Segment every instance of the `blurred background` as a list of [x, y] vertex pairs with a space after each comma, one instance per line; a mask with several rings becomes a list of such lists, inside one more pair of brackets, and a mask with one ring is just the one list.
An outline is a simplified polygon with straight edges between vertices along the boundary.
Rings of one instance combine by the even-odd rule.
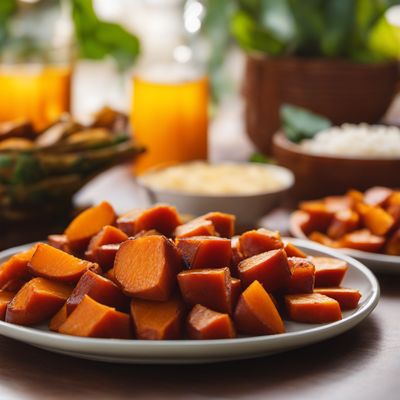
[[[0, 5], [0, 196], [3, 218], [23, 218], [40, 204], [51, 203], [57, 209], [71, 203], [71, 196], [94, 177], [110, 167], [136, 157], [146, 149], [146, 153], [137, 159], [133, 173], [140, 174], [154, 166], [200, 159], [242, 161], [275, 162], [293, 169], [291, 155], [280, 151], [273, 138], [282, 125], [289, 141], [296, 143], [324, 127], [346, 123], [359, 123], [400, 125], [400, 100], [395, 97], [399, 88], [400, 26], [400, 1], [386, 0], [120, 0], [1, 0]], [[331, 187], [334, 193], [359, 183], [348, 176], [348, 181]], [[317, 193], [309, 188], [303, 192], [294, 192], [298, 198], [326, 194], [326, 189]], [[91, 202], [96, 195], [79, 193], [79, 203]], [[360, 182], [359, 189], [365, 189], [367, 182]], [[379, 176], [382, 184], [393, 184]], [[290, 106], [282, 114], [282, 105]], [[295, 170], [297, 182], [302, 180]]]

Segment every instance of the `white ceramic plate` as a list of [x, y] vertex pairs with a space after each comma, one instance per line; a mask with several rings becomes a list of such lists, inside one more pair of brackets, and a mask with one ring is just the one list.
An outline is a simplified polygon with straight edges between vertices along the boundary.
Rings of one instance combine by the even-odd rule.
[[[394, 256], [383, 254], [367, 252], [348, 248], [341, 248], [339, 249], [335, 249], [341, 252], [356, 259], [368, 267], [375, 272], [389, 274], [400, 274], [400, 256]], [[309, 240], [300, 227], [298, 221], [298, 216], [301, 211], [296, 211], [291, 215], [290, 222], [290, 230], [292, 235], [297, 238]]]
[[[60, 353], [82, 358], [111, 362], [126, 363], [151, 363], [158, 364], [201, 363], [260, 357], [301, 347], [327, 339], [340, 334], [352, 328], [366, 318], [379, 302], [379, 284], [370, 270], [357, 261], [338, 252], [308, 241], [293, 239], [294, 244], [311, 255], [325, 255], [340, 258], [346, 261], [350, 266], [344, 281], [344, 286], [360, 289], [362, 296], [359, 306], [356, 310], [344, 312], [342, 320], [332, 323], [319, 325], [303, 324], [291, 322], [285, 322], [287, 333], [269, 336], [245, 337], [233, 339], [194, 341], [190, 340], [160, 341], [127, 340], [82, 338], [52, 333], [45, 327], [26, 328], [0, 321], [0, 334], [53, 352]], [[20, 246], [0, 253], [0, 263], [16, 252], [24, 250], [29, 246]]]

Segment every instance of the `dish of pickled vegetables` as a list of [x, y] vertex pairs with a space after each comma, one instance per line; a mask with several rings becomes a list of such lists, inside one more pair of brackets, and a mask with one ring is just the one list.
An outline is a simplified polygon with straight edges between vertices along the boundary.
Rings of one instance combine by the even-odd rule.
[[[0, 320], [0, 333], [55, 351], [96, 359], [143, 362], [156, 349], [151, 344], [170, 343], [172, 353], [159, 354], [160, 348], [156, 346], [157, 362], [168, 362], [182, 350], [175, 347], [191, 343], [195, 346], [189, 351], [187, 346], [181, 362], [200, 362], [206, 356], [196, 352], [200, 344], [221, 343], [219, 351], [214, 348], [211, 358], [216, 360], [261, 355], [321, 340], [349, 329], [368, 315], [378, 302], [379, 289], [375, 279], [366, 268], [350, 258], [303, 241], [282, 239], [279, 233], [265, 229], [254, 229], [235, 236], [235, 216], [218, 212], [211, 212], [183, 224], [174, 206], [157, 205], [145, 210], [137, 209], [118, 217], [109, 203], [103, 202], [79, 214], [62, 234], [50, 235], [46, 242], [23, 247], [24, 251], [0, 253]], [[243, 348], [243, 341], [256, 338], [271, 340], [268, 345], [250, 349]], [[232, 347], [230, 353], [223, 347], [230, 342], [239, 346], [235, 353]], [[293, 332], [303, 338], [293, 344]], [[291, 344], [280, 343], [288, 337]], [[129, 343], [133, 347], [121, 349]], [[108, 347], [115, 346], [115, 354]]]

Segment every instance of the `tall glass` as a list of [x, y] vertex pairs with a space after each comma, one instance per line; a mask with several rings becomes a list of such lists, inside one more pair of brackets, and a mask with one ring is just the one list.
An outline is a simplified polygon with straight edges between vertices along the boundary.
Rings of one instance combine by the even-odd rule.
[[25, 120], [32, 123], [36, 131], [40, 131], [59, 118], [62, 113], [70, 111], [72, 66], [72, 27], [68, 25], [69, 11], [66, 1], [57, 2], [46, 0], [40, 0], [34, 3], [19, 1], [16, 13], [10, 17], [7, 41], [3, 45], [0, 51], [0, 122], [20, 120]]
[[133, 78], [133, 99], [131, 109], [131, 121], [135, 138], [138, 142], [146, 147], [147, 151], [135, 161], [135, 172], [139, 174], [153, 167], [192, 160], [207, 159], [208, 99], [208, 80], [199, 63], [195, 62], [195, 58], [192, 50], [188, 44], [187, 37], [184, 32], [183, 20], [179, 1], [160, 0], [151, 4], [150, 14], [153, 18], [153, 24], [159, 28], [155, 33], [153, 42], [162, 44], [162, 48], [144, 49], [145, 57]]

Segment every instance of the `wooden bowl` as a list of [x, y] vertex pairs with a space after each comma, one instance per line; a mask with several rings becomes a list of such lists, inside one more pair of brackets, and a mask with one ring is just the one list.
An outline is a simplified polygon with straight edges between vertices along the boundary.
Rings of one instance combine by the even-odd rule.
[[362, 191], [374, 186], [400, 187], [400, 158], [395, 159], [357, 158], [341, 157], [330, 155], [317, 155], [306, 152], [298, 145], [289, 141], [282, 132], [277, 132], [273, 138], [273, 152], [278, 164], [290, 169], [294, 173], [296, 181], [291, 191], [294, 200], [314, 199], [330, 195], [341, 194], [352, 188]]
[[245, 101], [245, 116], [247, 132], [252, 142], [262, 151], [270, 155], [272, 148], [272, 136], [280, 127], [279, 111], [281, 104], [288, 103], [304, 107], [329, 118], [334, 124], [367, 122], [376, 123], [381, 119], [387, 110], [396, 92], [399, 79], [399, 66], [397, 62], [375, 63], [371, 64], [351, 62], [347, 60], [319, 58], [281, 57], [275, 58], [251, 55], [247, 59], [243, 90]]

